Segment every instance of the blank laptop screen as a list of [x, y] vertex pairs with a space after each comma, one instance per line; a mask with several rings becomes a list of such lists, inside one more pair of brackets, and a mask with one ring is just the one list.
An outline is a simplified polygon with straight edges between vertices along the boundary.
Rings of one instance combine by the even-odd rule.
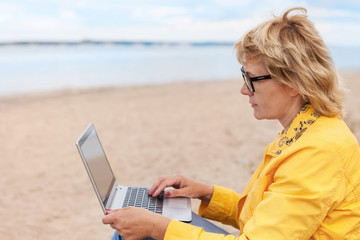
[[115, 180], [115, 179], [101, 144], [92, 124], [88, 129], [88, 131], [84, 134], [83, 138], [79, 141], [79, 145], [89, 169], [91, 175], [105, 207], [113, 185]]

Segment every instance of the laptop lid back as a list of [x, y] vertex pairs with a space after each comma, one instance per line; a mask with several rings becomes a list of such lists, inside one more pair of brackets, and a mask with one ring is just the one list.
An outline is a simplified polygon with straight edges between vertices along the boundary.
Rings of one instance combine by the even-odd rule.
[[111, 192], [116, 182], [115, 177], [106, 156], [96, 131], [93, 123], [91, 123], [85, 131], [76, 142], [76, 145], [80, 154], [93, 186], [97, 196], [102, 206], [104, 212], [105, 214], [105, 207], [110, 197]]

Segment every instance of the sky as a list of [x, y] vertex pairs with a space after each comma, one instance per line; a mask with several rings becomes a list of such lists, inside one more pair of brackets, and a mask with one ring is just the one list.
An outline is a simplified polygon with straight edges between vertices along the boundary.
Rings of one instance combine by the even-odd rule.
[[309, 17], [314, 23], [327, 44], [338, 46], [360, 46], [360, 0], [289, 0], [285, 1], [273, 0], [120, 0], [0, 0], [0, 42], [13, 41], [67, 41], [100, 40], [151, 41], [182, 41], [186, 42], [209, 41], [235, 42], [248, 30], [265, 20], [270, 19], [273, 14], [279, 15], [288, 8], [298, 6], [307, 8]]

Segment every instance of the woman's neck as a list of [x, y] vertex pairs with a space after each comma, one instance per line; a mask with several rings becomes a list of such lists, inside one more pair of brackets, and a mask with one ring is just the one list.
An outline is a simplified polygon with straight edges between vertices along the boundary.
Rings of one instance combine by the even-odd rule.
[[302, 102], [298, 104], [295, 104], [289, 108], [286, 115], [281, 119], [279, 119], [280, 122], [283, 127], [283, 131], [281, 132], [285, 133], [289, 128], [291, 124], [297, 115], [300, 111], [302, 107], [307, 103], [304, 102]]

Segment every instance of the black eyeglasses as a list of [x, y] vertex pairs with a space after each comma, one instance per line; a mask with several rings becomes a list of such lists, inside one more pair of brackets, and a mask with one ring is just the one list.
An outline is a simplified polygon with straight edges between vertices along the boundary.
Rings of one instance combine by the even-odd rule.
[[271, 75], [266, 75], [255, 77], [251, 77], [245, 72], [244, 67], [241, 67], [241, 70], [244, 81], [247, 87], [250, 92], [254, 93], [255, 91], [253, 84], [254, 81], [264, 80], [266, 79], [270, 79], [272, 78]]

